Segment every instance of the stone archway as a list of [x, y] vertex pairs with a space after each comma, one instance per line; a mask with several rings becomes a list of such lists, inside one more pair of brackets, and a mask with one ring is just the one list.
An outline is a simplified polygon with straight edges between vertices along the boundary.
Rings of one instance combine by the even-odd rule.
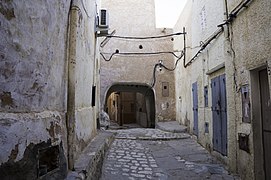
[[136, 123], [142, 127], [151, 128], [155, 128], [155, 97], [153, 89], [149, 85], [145, 84], [133, 83], [116, 83], [109, 88], [106, 93], [103, 105], [104, 109], [109, 115], [110, 119], [116, 121], [121, 127], [123, 124]]

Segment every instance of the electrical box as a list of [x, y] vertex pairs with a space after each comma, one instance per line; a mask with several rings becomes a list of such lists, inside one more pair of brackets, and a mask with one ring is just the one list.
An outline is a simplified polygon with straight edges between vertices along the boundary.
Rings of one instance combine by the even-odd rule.
[[168, 97], [169, 95], [169, 83], [167, 82], [162, 82], [162, 96], [164, 97]]
[[251, 121], [250, 114], [251, 114], [250, 99], [249, 86], [247, 85], [241, 87], [242, 101], [242, 121], [248, 123], [252, 122]]

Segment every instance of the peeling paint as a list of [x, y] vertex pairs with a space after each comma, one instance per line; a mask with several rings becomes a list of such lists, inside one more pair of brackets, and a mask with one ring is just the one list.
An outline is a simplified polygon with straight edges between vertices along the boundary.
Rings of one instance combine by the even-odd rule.
[[[23, 154], [23, 158], [19, 161], [15, 162], [14, 160], [18, 153], [18, 145], [15, 146], [15, 149], [12, 150], [9, 161], [4, 163], [1, 163], [0, 168], [0, 175], [1, 179], [22, 179], [22, 175], [23, 175], [23, 179], [38, 179], [39, 162], [38, 160], [39, 156], [38, 155], [40, 149], [44, 149], [52, 146], [50, 139], [49, 140], [41, 142], [37, 144], [30, 143], [26, 148]], [[64, 150], [61, 142], [59, 145], [59, 168], [53, 173], [49, 173], [50, 179], [63, 179], [66, 177], [67, 171], [67, 161], [64, 154]], [[46, 179], [49, 178], [45, 175], [46, 176], [41, 179]], [[48, 158], [50, 161], [49, 157]]]
[[12, 0], [4, 0], [5, 3], [0, 2], [0, 12], [7, 20], [11, 20], [11, 19], [15, 18], [14, 9], [12, 4]]

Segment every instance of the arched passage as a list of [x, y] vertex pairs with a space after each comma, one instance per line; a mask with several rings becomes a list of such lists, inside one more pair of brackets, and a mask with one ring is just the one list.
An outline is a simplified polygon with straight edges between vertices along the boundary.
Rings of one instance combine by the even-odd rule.
[[109, 115], [110, 119], [116, 121], [121, 127], [123, 124], [127, 124], [136, 123], [142, 127], [155, 128], [155, 97], [153, 89], [148, 85], [144, 84], [132, 83], [119, 83], [113, 85], [107, 90], [104, 103], [104, 109]]

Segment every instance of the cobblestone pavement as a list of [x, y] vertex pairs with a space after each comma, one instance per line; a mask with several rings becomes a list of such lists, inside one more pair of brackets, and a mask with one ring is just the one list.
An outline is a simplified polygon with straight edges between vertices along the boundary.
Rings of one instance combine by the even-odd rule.
[[138, 129], [119, 130], [115, 140], [112, 144], [103, 165], [101, 180], [124, 180], [128, 179], [132, 180], [137, 179], [144, 180], [142, 179], [181, 180], [193, 180], [210, 179], [217, 180], [221, 179], [231, 180], [239, 178], [229, 174], [222, 164], [217, 161], [203, 148], [194, 141], [188, 134], [168, 133], [155, 129], [144, 129], [136, 128]]

